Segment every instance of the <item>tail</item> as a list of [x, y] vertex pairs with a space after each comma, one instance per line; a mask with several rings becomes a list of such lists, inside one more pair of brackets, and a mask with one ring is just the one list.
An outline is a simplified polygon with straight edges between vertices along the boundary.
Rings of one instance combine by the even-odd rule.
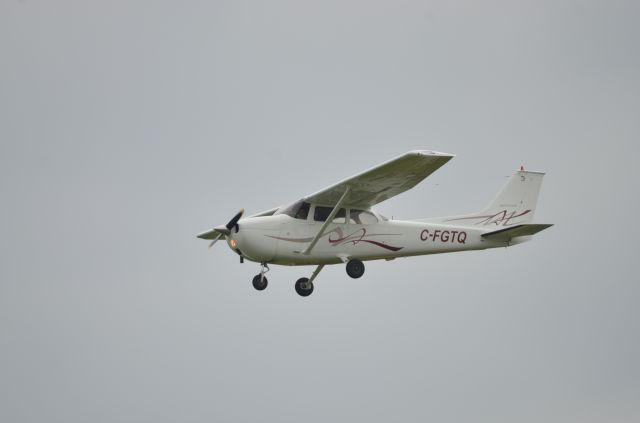
[[513, 174], [493, 201], [482, 211], [466, 215], [444, 217], [432, 219], [423, 219], [424, 222], [448, 224], [473, 227], [485, 227], [489, 230], [494, 230], [498, 227], [506, 227], [525, 224], [532, 222], [544, 173], [520, 170]]

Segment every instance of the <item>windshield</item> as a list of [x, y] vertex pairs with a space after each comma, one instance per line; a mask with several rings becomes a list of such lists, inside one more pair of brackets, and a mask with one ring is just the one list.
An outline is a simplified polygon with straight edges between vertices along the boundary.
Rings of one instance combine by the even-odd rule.
[[283, 214], [299, 219], [306, 220], [308, 216], [310, 208], [310, 204], [306, 202], [302, 201], [298, 201], [298, 202], [283, 208], [279, 210], [276, 214]]

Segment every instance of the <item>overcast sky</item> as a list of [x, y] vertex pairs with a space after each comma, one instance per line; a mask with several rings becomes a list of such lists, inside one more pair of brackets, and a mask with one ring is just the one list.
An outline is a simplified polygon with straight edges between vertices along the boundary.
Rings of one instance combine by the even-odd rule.
[[[638, 279], [638, 142], [640, 135], [640, 3], [636, 1], [144, 1], [3, 0], [0, 4], [0, 418], [3, 422], [325, 422], [329, 421], [640, 422], [640, 283]], [[256, 292], [250, 283], [260, 266], [239, 260], [222, 242], [211, 250], [194, 234], [228, 221], [242, 206], [252, 213], [289, 202], [414, 148], [456, 153], [457, 157], [414, 189], [379, 205], [379, 212], [399, 219], [478, 211], [486, 204], [517, 167], [546, 171], [535, 222], [556, 224], [528, 243], [512, 248], [368, 263], [364, 278], [352, 281], [341, 266], [329, 266], [318, 276], [312, 297], [300, 298], [292, 287], [297, 278], [311, 274], [312, 267], [272, 267], [267, 291]]]

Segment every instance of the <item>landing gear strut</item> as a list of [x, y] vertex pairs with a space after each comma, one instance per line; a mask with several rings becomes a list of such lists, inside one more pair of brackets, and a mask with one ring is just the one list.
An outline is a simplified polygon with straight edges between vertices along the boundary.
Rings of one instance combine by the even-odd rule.
[[260, 291], [264, 290], [267, 286], [268, 285], [268, 281], [266, 277], [264, 275], [270, 270], [267, 264], [265, 263], [261, 263], [261, 270], [259, 274], [255, 276], [254, 277], [252, 282], [255, 289]]
[[352, 278], [360, 278], [364, 273], [365, 267], [362, 261], [356, 259], [352, 259], [347, 262], [346, 269], [347, 274]]
[[313, 282], [324, 266], [325, 265], [319, 265], [315, 270], [310, 278], [303, 277], [297, 280], [295, 284], [295, 289], [298, 294], [303, 297], [307, 297], [313, 292], [314, 288]]

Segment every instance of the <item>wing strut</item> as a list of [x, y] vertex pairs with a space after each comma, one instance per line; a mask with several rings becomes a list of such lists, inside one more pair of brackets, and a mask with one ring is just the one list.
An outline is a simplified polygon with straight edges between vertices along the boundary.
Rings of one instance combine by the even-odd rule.
[[304, 255], [309, 255], [311, 251], [314, 247], [318, 241], [323, 235], [326, 228], [333, 220], [333, 219], [341, 207], [349, 192], [350, 192], [350, 188], [348, 185], [345, 190], [345, 191], [336, 204], [328, 217], [320, 228], [318, 232], [309, 245], [302, 253]]

